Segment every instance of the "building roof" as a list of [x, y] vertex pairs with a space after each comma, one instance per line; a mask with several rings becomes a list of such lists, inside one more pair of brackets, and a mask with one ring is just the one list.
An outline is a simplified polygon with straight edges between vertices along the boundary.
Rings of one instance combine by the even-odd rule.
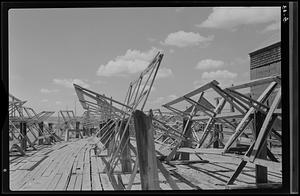
[[258, 54], [271, 49], [276, 47], [281, 46], [281, 41], [280, 41], [278, 42], [277, 42], [271, 45], [265, 46], [267, 47], [261, 48], [259, 49], [248, 54], [251, 56]]

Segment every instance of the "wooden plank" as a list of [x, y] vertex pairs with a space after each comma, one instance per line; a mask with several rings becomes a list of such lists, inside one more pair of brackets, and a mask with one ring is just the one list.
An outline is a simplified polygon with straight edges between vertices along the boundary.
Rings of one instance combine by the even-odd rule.
[[100, 174], [100, 178], [103, 189], [103, 190], [107, 191], [105, 190], [114, 190], [114, 189], [107, 175], [108, 174], [104, 174], [100, 173], [99, 176]]
[[274, 189], [278, 189], [282, 187], [282, 183], [264, 183], [260, 184], [256, 184], [240, 185], [228, 185], [227, 184], [226, 189], [271, 189], [269, 188]]
[[[217, 120], [231, 119], [232, 117], [232, 119], [243, 118], [244, 114], [242, 114], [238, 112], [233, 112], [235, 113], [225, 113], [217, 114], [214, 118]], [[192, 119], [195, 121], [200, 121], [207, 120], [211, 117], [205, 116], [197, 116]]]
[[55, 185], [57, 181], [53, 180], [55, 177], [59, 179], [62, 176], [56, 176], [56, 174], [59, 168], [57, 167], [55, 167], [53, 171], [52, 170], [51, 175], [47, 176], [38, 176], [34, 179], [30, 181], [27, 182], [25, 186], [23, 186], [23, 190], [27, 189], [34, 190], [47, 190], [48, 186], [53, 186]]
[[50, 182], [48, 187], [47, 188], [48, 190], [52, 190], [56, 188], [55, 187], [59, 184], [58, 183], [63, 176], [62, 168], [65, 169], [67, 168], [64, 165], [64, 163], [67, 163], [68, 165], [68, 161], [72, 155], [72, 152], [67, 153], [69, 154], [65, 154], [65, 157], [61, 159], [59, 159], [61, 160], [57, 163], [56, 168], [58, 168], [53, 171], [51, 176], [52, 176], [51, 180], [49, 180]]
[[23, 189], [40, 190], [46, 190], [49, 185], [50, 183], [51, 185], [52, 180], [55, 176], [59, 168], [58, 165], [59, 165], [59, 161], [64, 161], [64, 159], [66, 156], [64, 158], [65, 148], [64, 151], [63, 150], [61, 154], [59, 150], [57, 154], [52, 155], [54, 156], [51, 163], [48, 164], [52, 166], [50, 166], [44, 171], [42, 175], [37, 175], [31, 180], [27, 181], [25, 185], [24, 184]]
[[235, 90], [249, 87], [265, 84], [275, 81], [276, 81], [276, 78], [281, 79], [281, 76], [277, 75], [279, 76], [272, 76], [263, 78], [255, 79], [257, 80], [252, 80], [246, 83], [241, 84], [229, 87], [226, 89]]
[[58, 154], [52, 157], [50, 153], [49, 156], [49, 157], [35, 168], [33, 168], [35, 169], [27, 174], [29, 175], [23, 176], [25, 177], [19, 179], [17, 183], [15, 184], [16, 188], [21, 188], [24, 184], [25, 186], [26, 182], [38, 177], [42, 175], [43, 173], [47, 168], [47, 167], [53, 159], [55, 159], [56, 156], [58, 156]]
[[96, 157], [97, 165], [99, 172], [100, 173], [105, 173], [105, 166], [102, 160], [101, 161], [101, 157]]
[[172, 190], [179, 190], [179, 187], [178, 186], [170, 175], [166, 169], [158, 159], [157, 158], [157, 163], [158, 167], [169, 184]]
[[55, 190], [66, 190], [68, 185], [68, 183], [72, 174], [72, 168], [73, 162], [75, 158], [74, 157], [70, 157], [64, 166], [59, 170], [58, 174], [61, 174], [62, 176], [59, 180], [56, 187], [55, 186]]
[[92, 186], [92, 191], [98, 191], [103, 190], [102, 187], [99, 174], [97, 173], [98, 174], [93, 174], [91, 175], [92, 181], [92, 183], [91, 188]]
[[123, 146], [122, 149], [120, 161], [122, 167], [122, 171], [125, 172], [132, 172], [131, 159], [129, 144], [130, 142], [129, 132], [129, 128], [128, 125], [126, 130], [125, 131], [126, 126], [125, 123], [123, 123], [120, 132], [121, 137], [122, 135], [123, 137], [120, 145]]
[[166, 163], [173, 165], [187, 165], [191, 164], [204, 163], [209, 163], [209, 161], [207, 160], [177, 160], [173, 161], [169, 161]]
[[53, 178], [48, 187], [47, 186], [47, 190], [54, 190], [54, 189], [57, 185], [59, 181], [62, 176], [62, 174], [56, 174]]
[[194, 154], [216, 154], [220, 155], [223, 154], [223, 149], [206, 148], [205, 148], [181, 148], [176, 151], [178, 152], [184, 152]]
[[[199, 187], [201, 189], [211, 189], [215, 187], [215, 186], [207, 181], [207, 179], [204, 180], [202, 174], [200, 174], [200, 172], [190, 169], [184, 169], [180, 167], [179, 166], [177, 171], [173, 171], [173, 174], [176, 175], [176, 174], [187, 181], [192, 185], [190, 186]], [[202, 178], [201, 180], [199, 177], [200, 175]]]
[[70, 180], [67, 187], [67, 190], [74, 190], [76, 181], [77, 175], [71, 175]]
[[83, 177], [82, 190], [90, 190], [92, 189], [91, 185], [92, 183], [90, 177], [90, 164], [88, 163], [89, 164], [85, 164], [84, 167]]
[[136, 132], [136, 141], [137, 145], [138, 157], [140, 169], [140, 173], [142, 185], [142, 190], [159, 190], [157, 163], [155, 152], [153, 133], [153, 129], [151, 119], [142, 112], [142, 111], [137, 110], [133, 113], [134, 119], [134, 124]]
[[82, 186], [83, 176], [82, 174], [76, 174], [76, 182], [74, 186], [74, 190], [82, 190]]
[[[258, 165], [270, 168], [274, 170], [282, 170], [282, 163], [280, 162], [276, 162], [268, 160], [257, 158], [256, 158], [253, 163], [257, 165]], [[244, 158], [242, 159], [250, 161], [250, 158]]]
[[[71, 157], [68, 159], [63, 167], [61, 167], [58, 173], [61, 173], [62, 175], [62, 176], [57, 185], [55, 188], [55, 190], [67, 190], [68, 184], [69, 183], [70, 185], [70, 182], [73, 183], [73, 187], [72, 190], [74, 187], [74, 178], [71, 182], [72, 171], [73, 167], [76, 167], [76, 165], [74, 166], [77, 154], [78, 154], [81, 149], [82, 146], [80, 145], [78, 146], [76, 145], [73, 152]], [[71, 184], [70, 187], [72, 186]]]

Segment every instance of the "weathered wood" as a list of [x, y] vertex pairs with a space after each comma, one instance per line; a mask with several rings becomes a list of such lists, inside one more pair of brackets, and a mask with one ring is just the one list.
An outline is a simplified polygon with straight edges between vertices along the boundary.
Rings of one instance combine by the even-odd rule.
[[[132, 172], [131, 159], [130, 149], [129, 145], [130, 141], [129, 128], [128, 126], [126, 130], [125, 129], [126, 125], [124, 122], [123, 124], [120, 131], [120, 135], [124, 135], [123, 137], [120, 145], [123, 146], [121, 154], [120, 161], [123, 173], [124, 172]], [[124, 132], [126, 133], [123, 133]]]
[[157, 162], [155, 152], [153, 133], [151, 118], [147, 116], [142, 112], [138, 110], [133, 112], [134, 119], [134, 123], [136, 134], [136, 141], [137, 145], [138, 157], [140, 169], [140, 173], [142, 190], [159, 190], [159, 183], [157, 167]]
[[172, 161], [168, 161], [167, 163], [173, 165], [187, 165], [191, 164], [204, 163], [209, 163], [209, 161], [207, 160], [176, 160]]
[[173, 190], [179, 190], [179, 188], [177, 184], [176, 184], [174, 180], [170, 175], [168, 171], [163, 165], [160, 161], [160, 160], [157, 159], [157, 163], [158, 167], [162, 173], [163, 175], [166, 179], [169, 184]]
[[186, 94], [185, 95], [174, 100], [170, 102], [163, 105], [163, 107], [173, 105], [186, 99], [183, 97], [193, 97], [195, 95], [208, 89], [211, 88], [212, 84], [214, 84], [218, 85], [218, 82], [214, 80], [214, 81], [211, 82], [206, 84], [191, 92]]
[[[191, 128], [192, 122], [186, 119], [184, 119], [183, 122], [183, 128], [185, 132], [184, 131], [184, 136], [190, 138], [192, 137], [192, 130]], [[180, 158], [180, 160], [188, 160], [190, 159], [189, 154], [190, 153], [181, 152], [179, 156]], [[192, 142], [189, 140], [184, 140], [183, 142], [182, 140], [182, 145], [180, 146], [184, 147], [188, 147], [188, 148], [192, 147]]]
[[[39, 126], [40, 131], [38, 131], [38, 135], [39, 137], [44, 135], [42, 134], [44, 129], [44, 125], [43, 122], [41, 122], [38, 124]], [[43, 139], [39, 139], [38, 142], [39, 145], [42, 145], [43, 143]]]
[[203, 134], [201, 138], [197, 147], [201, 147], [202, 146], [204, 142], [207, 137], [207, 136], [215, 122], [216, 122], [214, 118], [223, 108], [224, 107], [226, 102], [224, 98], [219, 102], [219, 103], [215, 109], [214, 112], [216, 113], [211, 116], [213, 117], [210, 117], [204, 129]]
[[227, 184], [226, 189], [278, 189], [282, 187], [282, 183], [262, 183], [260, 184], [256, 184], [240, 185], [228, 185]]
[[23, 151], [26, 151], [27, 145], [26, 134], [27, 136], [27, 127], [26, 122], [21, 122], [20, 125], [20, 133], [25, 137], [22, 137], [21, 142], [21, 147]]
[[[267, 175], [267, 167], [262, 166], [260, 165], [256, 165], [256, 183], [266, 183], [268, 182]], [[264, 122], [264, 119], [265, 115], [260, 112], [257, 112], [255, 115], [255, 130], [256, 134], [255, 136], [257, 142], [257, 137], [259, 134], [261, 129]], [[267, 151], [266, 149], [267, 147], [265, 142], [261, 147], [261, 150], [259, 155], [258, 158], [266, 159], [267, 157]], [[255, 144], [254, 147], [254, 149], [255, 148]], [[252, 153], [253, 151], [252, 149]]]
[[[252, 114], [255, 110], [255, 108], [251, 107], [244, 116], [236, 128], [234, 133], [229, 139], [225, 145], [224, 150], [225, 153], [233, 143], [243, 132], [245, 128], [252, 119], [251, 113]], [[263, 102], [268, 98], [271, 93], [275, 88], [277, 84], [276, 82], [272, 82], [265, 90], [260, 96], [257, 100], [259, 102]]]
[[75, 138], [79, 138], [79, 134], [80, 136], [79, 132], [80, 132], [79, 128], [80, 122], [78, 121], [76, 121], [75, 128], [76, 131]]
[[69, 139], [70, 129], [66, 128], [68, 129], [65, 129], [65, 141], [69, 141]]
[[[253, 149], [253, 153], [251, 155], [253, 161], [260, 152], [261, 152], [262, 146], [266, 147], [266, 141], [268, 133], [270, 132], [273, 125], [277, 117], [278, 116], [273, 114], [273, 113], [277, 107], [281, 99], [281, 90], [279, 90], [270, 108], [270, 109], [265, 117], [263, 124], [262, 123], [261, 127], [257, 127], [260, 129], [257, 133], [256, 143], [255, 144]], [[265, 158], [263, 157], [265, 156], [261, 157], [259, 158]], [[264, 151], [266, 151], [265, 148]], [[266, 152], [263, 153], [266, 154]]]

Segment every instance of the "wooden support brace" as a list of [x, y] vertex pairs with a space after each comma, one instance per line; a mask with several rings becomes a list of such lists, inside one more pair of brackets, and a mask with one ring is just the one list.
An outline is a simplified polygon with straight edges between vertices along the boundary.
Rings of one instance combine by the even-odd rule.
[[266, 138], [272, 127], [277, 117], [278, 116], [273, 114], [279, 103], [281, 99], [281, 90], [279, 90], [266, 116], [258, 135], [257, 136], [256, 142], [254, 147], [253, 152], [251, 155], [251, 160], [253, 161], [260, 152], [261, 150], [261, 146], [263, 146], [266, 142]]
[[211, 116], [207, 123], [204, 129], [203, 134], [197, 147], [198, 147], [198, 148], [202, 146], [210, 131], [215, 122], [215, 121], [214, 117], [222, 110], [226, 102], [224, 98], [219, 102], [219, 103], [217, 107], [216, 107], [214, 111], [215, 113], [212, 118]]
[[129, 126], [125, 131], [125, 124], [123, 124], [121, 128], [120, 136], [121, 134], [122, 136], [124, 131], [125, 132], [124, 137], [123, 137], [121, 142], [120, 145], [124, 147], [121, 153], [121, 157], [120, 160], [123, 173], [124, 172], [132, 172], [131, 159], [130, 149], [129, 145], [130, 141], [129, 132]]
[[[225, 145], [224, 150], [225, 153], [233, 143], [243, 132], [248, 123], [252, 120], [251, 114], [255, 111], [255, 108], [251, 107], [247, 112], [235, 130], [235, 132], [229, 139]], [[276, 82], [272, 82], [265, 90], [260, 96], [257, 100], [258, 102], [262, 102], [262, 103], [268, 98], [271, 93], [275, 88], [277, 84]]]
[[27, 146], [27, 142], [26, 138], [27, 134], [27, 129], [26, 131], [27, 127], [26, 122], [21, 122], [20, 125], [20, 130], [21, 134], [25, 137], [22, 137], [21, 142], [21, 149], [24, 151], [26, 151]]
[[[40, 122], [39, 125], [40, 132], [39, 130], [38, 135], [40, 137], [44, 135], [42, 135], [44, 127], [43, 124], [43, 122]], [[38, 141], [38, 145], [42, 145], [43, 143], [43, 139], [39, 139]]]

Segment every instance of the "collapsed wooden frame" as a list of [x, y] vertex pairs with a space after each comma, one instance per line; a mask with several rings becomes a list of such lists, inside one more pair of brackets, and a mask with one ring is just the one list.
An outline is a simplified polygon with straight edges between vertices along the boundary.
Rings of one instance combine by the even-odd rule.
[[[178, 186], [173, 182], [165, 168], [156, 157], [154, 151], [150, 150], [148, 153], [150, 159], [146, 161], [142, 159], [145, 158], [145, 153], [141, 153], [141, 149], [147, 149], [147, 146], [141, 146], [140, 141], [145, 141], [145, 144], [148, 144], [154, 148], [154, 140], [150, 138], [154, 131], [145, 127], [152, 127], [152, 121], [142, 112], [146, 103], [158, 71], [163, 55], [159, 51], [147, 68], [143, 71], [137, 79], [130, 83], [125, 99], [123, 103], [112, 98], [92, 91], [74, 84], [74, 87], [82, 106], [89, 115], [93, 115], [99, 117], [97, 123], [101, 126], [95, 135], [101, 138], [97, 141], [102, 141], [102, 146], [108, 148], [108, 160], [102, 160], [105, 162], [107, 174], [116, 190], [130, 190], [137, 172], [140, 164], [140, 170], [151, 167], [151, 171], [141, 171], [142, 185], [142, 189], [159, 189], [157, 167], [161, 170], [170, 183], [172, 188], [178, 189]], [[119, 161], [121, 164], [123, 172], [130, 172], [131, 174], [127, 188], [121, 185], [120, 185], [112, 174]], [[129, 130], [135, 130], [137, 145], [137, 149], [131, 144]], [[142, 120], [136, 120], [137, 118], [148, 119], [143, 125], [136, 125], [139, 123], [144, 121]], [[136, 159], [132, 161], [130, 152], [136, 155]], [[139, 135], [143, 129], [146, 133], [146, 135]], [[143, 165], [148, 163], [151, 162], [148, 166]], [[134, 162], [134, 166], [132, 168], [132, 162]], [[86, 100], [87, 96], [90, 100]]]
[[[36, 145], [43, 144], [42, 140], [46, 140], [48, 141], [51, 136], [53, 142], [62, 140], [48, 128], [44, 126], [43, 121], [45, 121], [55, 112], [47, 111], [43, 111], [37, 114], [33, 109], [28, 107], [24, 107], [25, 101], [23, 101], [10, 94], [9, 95], [9, 132], [11, 136], [10, 139], [10, 152], [14, 146], [24, 156], [28, 142], [30, 148], [31, 146], [33, 150], [36, 150]], [[31, 139], [27, 136], [27, 132], [31, 133], [34, 139]]]
[[[190, 121], [196, 122], [200, 121], [205, 122], [205, 127], [202, 135], [200, 139], [196, 138], [198, 140], [198, 144], [196, 148], [182, 148], [182, 140], [178, 140], [178, 142], [166, 159], [168, 161], [172, 160], [176, 153], [196, 153], [194, 154], [209, 153], [223, 155], [235, 152], [231, 147], [244, 132], [247, 126], [249, 126], [250, 122], [254, 122], [254, 127], [252, 131], [253, 137], [249, 144], [249, 146], [241, 160], [241, 162], [233, 175], [227, 183], [229, 185], [233, 184], [235, 180], [247, 163], [250, 162], [257, 165], [257, 183], [267, 183], [266, 176], [267, 171], [266, 167], [281, 167], [281, 164], [266, 145], [268, 135], [273, 134], [277, 140], [281, 141], [281, 136], [273, 127], [275, 121], [281, 121], [281, 109], [278, 109], [281, 99], [281, 76], [273, 76], [262, 78], [238, 85], [226, 88], [219, 87], [217, 81], [213, 81], [206, 84], [162, 106]], [[224, 148], [218, 149], [207, 149], [203, 148], [203, 144], [210, 132], [214, 131], [212, 126], [217, 122], [232, 128], [234, 132], [224, 146]], [[239, 90], [259, 85], [268, 85], [256, 100], [237, 91]], [[203, 94], [210, 89], [214, 90], [222, 99], [215, 107], [203, 98]], [[184, 101], [190, 102], [192, 108], [188, 114], [185, 110], [176, 109], [174, 105]], [[238, 112], [230, 113], [222, 113], [226, 102], [230, 104]], [[276, 95], [270, 106], [265, 103], [271, 97], [271, 93]], [[199, 94], [198, 102], [190, 98]], [[234, 118], [238, 120], [236, 125], [229, 121]], [[197, 115], [196, 109], [202, 112], [206, 115]], [[187, 129], [185, 126], [181, 135], [186, 135]]]

